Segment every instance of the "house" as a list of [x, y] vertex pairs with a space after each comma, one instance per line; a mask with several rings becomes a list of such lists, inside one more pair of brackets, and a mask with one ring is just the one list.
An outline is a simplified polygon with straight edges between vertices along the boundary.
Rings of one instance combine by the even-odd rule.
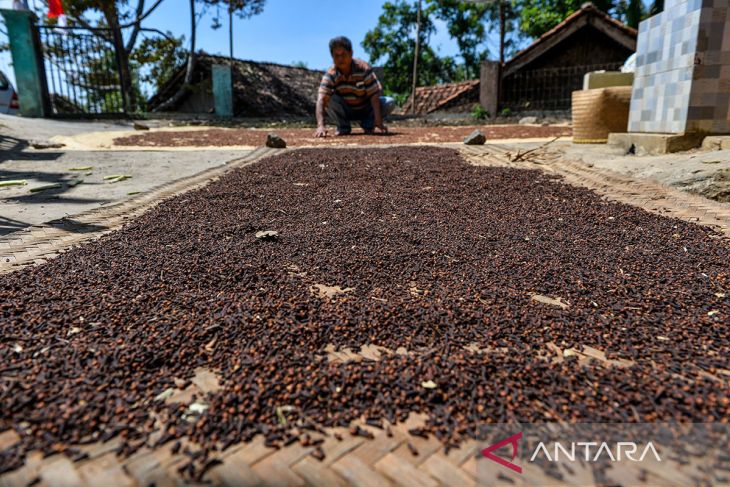
[[[232, 64], [232, 75], [235, 116], [246, 117], [301, 116], [310, 116], [314, 113], [318, 89], [324, 72], [300, 67], [235, 59], [231, 62], [229, 57], [210, 55], [201, 53], [196, 58], [192, 87], [190, 91], [171, 111], [204, 114], [213, 113], [215, 104], [212, 89], [212, 64]], [[184, 64], [159, 91], [148, 101], [149, 109], [153, 110], [177, 92], [185, 77], [186, 68]]]
[[[416, 108], [415, 113], [419, 115], [424, 115], [438, 111], [441, 112], [457, 112], [461, 113], [471, 111], [474, 105], [479, 103], [479, 80], [470, 80], [462, 82], [423, 87], [416, 88]], [[412, 96], [399, 112], [403, 114], [413, 114], [413, 100]]]
[[610, 17], [590, 3], [586, 3], [577, 11], [518, 53], [503, 66], [499, 108], [519, 111], [570, 110], [572, 92], [581, 89], [584, 73], [600, 70], [617, 70], [636, 49], [637, 31]]
[[[582, 89], [584, 73], [601, 70], [617, 70], [636, 49], [637, 31], [610, 17], [590, 3], [586, 3], [578, 10], [505, 63], [501, 70], [501, 85], [499, 63], [490, 61], [483, 61], [481, 79], [456, 83], [416, 88], [416, 114], [424, 115], [438, 111], [452, 111], [470, 112], [477, 100], [491, 114], [507, 109], [511, 112], [538, 111], [570, 111], [572, 92]], [[413, 113], [411, 99], [400, 112], [406, 114]]]

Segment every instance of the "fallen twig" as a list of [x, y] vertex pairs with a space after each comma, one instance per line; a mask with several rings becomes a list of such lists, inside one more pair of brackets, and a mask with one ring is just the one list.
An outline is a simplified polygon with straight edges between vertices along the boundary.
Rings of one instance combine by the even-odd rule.
[[555, 138], [549, 141], [538, 147], [522, 152], [518, 151], [517, 155], [513, 158], [512, 158], [510, 162], [515, 162], [523, 160], [526, 155], [532, 153], [541, 149], [554, 142], [562, 136], [556, 136]]

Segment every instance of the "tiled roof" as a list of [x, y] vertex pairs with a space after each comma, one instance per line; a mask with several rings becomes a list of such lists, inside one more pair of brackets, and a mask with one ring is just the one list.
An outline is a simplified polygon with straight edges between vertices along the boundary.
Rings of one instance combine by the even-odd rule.
[[[474, 94], [479, 90], [480, 81], [478, 79], [455, 83], [423, 87], [416, 88], [416, 113], [421, 114], [427, 114], [437, 110], [446, 108], [462, 99]], [[402, 110], [405, 114], [412, 114], [412, 97], [404, 106]]]

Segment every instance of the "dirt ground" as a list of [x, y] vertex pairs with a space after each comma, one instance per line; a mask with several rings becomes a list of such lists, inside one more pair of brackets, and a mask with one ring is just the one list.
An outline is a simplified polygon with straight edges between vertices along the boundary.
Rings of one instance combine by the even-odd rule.
[[[395, 150], [308, 149], [282, 154], [230, 173], [210, 185], [166, 201], [121, 230], [69, 252], [43, 265], [0, 277], [3, 344], [0, 349], [1, 372], [12, 378], [0, 391], [0, 431], [14, 431], [19, 441], [0, 453], [0, 465], [8, 470], [20, 467], [29, 451], [62, 452], [74, 459], [83, 454], [67, 445], [122, 437], [118, 453], [126, 457], [147, 444], [162, 445], [187, 436], [201, 448], [179, 471], [198, 479], [214, 462], [218, 449], [264, 434], [268, 448], [283, 448], [293, 443], [309, 444], [310, 432], [366, 417], [377, 429], [404, 421], [410, 413], [425, 413], [429, 420], [410, 435], [437, 438], [446, 447], [476, 436], [477, 426], [489, 422], [520, 421], [610, 422], [721, 421], [728, 415], [728, 388], [718, 374], [728, 369], [729, 341], [725, 323], [730, 312], [727, 264], [729, 253], [705, 228], [605, 200], [589, 190], [564, 184], [556, 177], [534, 170], [469, 166], [453, 149], [402, 147]], [[166, 398], [190, 384], [198, 366], [220, 373], [220, 388], [188, 402], [166, 403]], [[384, 350], [380, 360], [338, 363], [329, 359], [330, 351], [361, 350], [369, 345]], [[578, 352], [585, 346], [603, 350], [610, 367], [596, 361], [578, 363]]]
[[[360, 145], [385, 144], [437, 143], [460, 142], [475, 129], [479, 129], [490, 139], [522, 139], [567, 136], [572, 135], [572, 128], [564, 126], [515, 125], [491, 126], [430, 127], [394, 127], [386, 135], [364, 135], [361, 129], [355, 127], [351, 136], [338, 137], [334, 136], [334, 128], [330, 128], [330, 136], [326, 138], [313, 138], [313, 129], [283, 129], [274, 131], [286, 140], [288, 145], [292, 147], [343, 144], [355, 144]], [[272, 130], [242, 129], [208, 129], [191, 131], [163, 131], [145, 132], [114, 139], [114, 144], [120, 146], [157, 147], [220, 146], [261, 146], [265, 144], [267, 135]]]
[[581, 145], [561, 144], [568, 159], [581, 161], [588, 166], [606, 169], [640, 179], [653, 180], [667, 186], [673, 187], [720, 202], [730, 203], [730, 150], [707, 150], [697, 149], [681, 153], [639, 156], [627, 154], [621, 149], [607, 145]]

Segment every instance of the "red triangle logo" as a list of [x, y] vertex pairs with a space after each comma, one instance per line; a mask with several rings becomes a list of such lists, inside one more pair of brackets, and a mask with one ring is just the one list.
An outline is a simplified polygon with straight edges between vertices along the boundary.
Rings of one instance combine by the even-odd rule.
[[522, 473], [522, 468], [519, 466], [492, 453], [508, 444], [512, 444], [512, 461], [517, 457], [519, 445], [518, 442], [522, 437], [524, 433], [520, 432], [505, 439], [486, 448], [481, 451], [482, 455], [487, 458], [520, 474]]

